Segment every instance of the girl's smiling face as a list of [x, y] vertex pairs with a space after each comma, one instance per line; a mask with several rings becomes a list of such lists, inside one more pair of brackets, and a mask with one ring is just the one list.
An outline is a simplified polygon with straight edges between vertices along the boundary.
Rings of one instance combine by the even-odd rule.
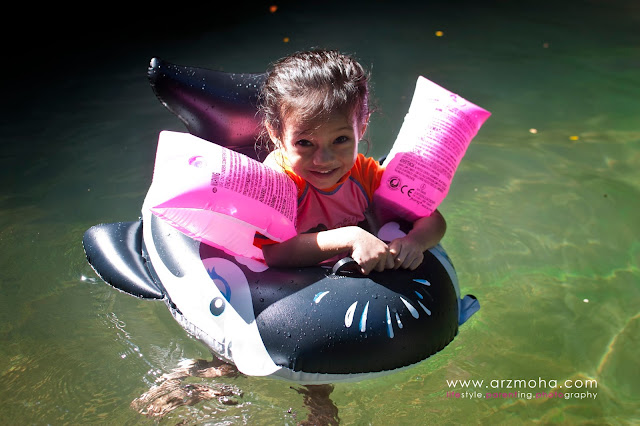
[[301, 122], [291, 119], [285, 120], [281, 143], [269, 132], [276, 145], [283, 149], [293, 171], [299, 176], [318, 189], [326, 189], [334, 185], [352, 168], [356, 160], [358, 143], [364, 132], [366, 124], [358, 125], [356, 118], [337, 111], [328, 114], [309, 121]]

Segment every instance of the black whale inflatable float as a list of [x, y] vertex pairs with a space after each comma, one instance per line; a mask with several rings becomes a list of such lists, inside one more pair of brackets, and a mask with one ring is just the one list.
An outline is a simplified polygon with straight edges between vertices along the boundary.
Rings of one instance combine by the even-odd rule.
[[[103, 280], [119, 290], [139, 298], [164, 300], [175, 319], [192, 335], [209, 347], [217, 357], [234, 364], [243, 374], [275, 377], [303, 384], [316, 384], [358, 380], [390, 373], [421, 362], [444, 348], [457, 335], [458, 327], [480, 308], [473, 295], [461, 298], [455, 268], [440, 245], [426, 252], [423, 264], [415, 271], [403, 270], [373, 271], [367, 277], [355, 272], [353, 259], [345, 258], [333, 265], [291, 269], [268, 268], [258, 261], [231, 255], [187, 236], [151, 213], [144, 203], [141, 220], [97, 225], [84, 232], [83, 244], [88, 261]], [[257, 94], [265, 74], [234, 74], [171, 64], [154, 58], [149, 69], [149, 80], [158, 99], [183, 121], [190, 133], [209, 141], [228, 142], [227, 147], [256, 158], [254, 144], [260, 124], [256, 115]], [[388, 242], [402, 233], [399, 224], [390, 223], [382, 227], [377, 235]]]

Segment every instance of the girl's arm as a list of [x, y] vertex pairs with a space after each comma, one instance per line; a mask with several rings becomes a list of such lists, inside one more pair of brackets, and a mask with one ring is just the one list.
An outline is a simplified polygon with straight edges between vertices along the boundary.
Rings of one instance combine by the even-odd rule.
[[316, 233], [300, 234], [282, 243], [263, 246], [263, 252], [267, 265], [274, 267], [301, 267], [314, 265], [342, 253], [348, 253], [360, 265], [362, 273], [367, 274], [373, 270], [381, 271], [385, 269], [400, 268], [416, 269], [423, 261], [423, 252], [437, 244], [445, 234], [446, 228], [446, 222], [437, 209], [431, 216], [421, 218], [416, 221], [407, 236], [394, 240], [388, 245], [368, 232], [356, 226], [345, 227]]
[[407, 236], [393, 240], [389, 245], [390, 252], [394, 259], [394, 269], [403, 268], [414, 270], [421, 264], [424, 258], [423, 252], [439, 243], [446, 231], [446, 221], [437, 209], [429, 216], [421, 218], [415, 221], [412, 229]]
[[380, 271], [394, 267], [394, 257], [390, 254], [389, 246], [368, 232], [356, 226], [349, 226], [341, 228], [314, 233], [300, 234], [282, 243], [263, 246], [263, 252], [267, 265], [277, 267], [301, 267], [314, 265], [342, 253], [348, 253], [360, 265], [362, 273], [367, 274], [372, 270]]

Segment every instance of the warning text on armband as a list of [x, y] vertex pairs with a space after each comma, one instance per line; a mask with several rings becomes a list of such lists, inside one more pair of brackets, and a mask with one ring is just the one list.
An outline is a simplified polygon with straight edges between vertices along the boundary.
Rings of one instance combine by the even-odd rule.
[[439, 167], [432, 162], [428, 162], [412, 153], [404, 153], [395, 167], [394, 172], [386, 181], [387, 187], [393, 191], [397, 191], [408, 199], [427, 209], [431, 209], [436, 204], [436, 200], [432, 199], [429, 195], [434, 189], [442, 194], [446, 193], [449, 184], [444, 180], [440, 178]]
[[391, 176], [387, 181], [387, 185], [391, 190], [398, 191], [405, 196], [411, 201], [417, 203], [423, 207], [429, 209], [435, 205], [435, 201], [426, 196], [425, 192], [426, 190], [426, 183], [419, 183], [417, 187], [414, 181], [404, 180], [398, 176]]
[[296, 205], [295, 195], [288, 191], [288, 184], [292, 184], [287, 176], [279, 175], [273, 171], [241, 154], [223, 151], [221, 157], [221, 167], [220, 172], [212, 172], [210, 183], [212, 192], [216, 193], [220, 187], [258, 201], [266, 206], [270, 207], [279, 212], [292, 221], [295, 221]]
[[215, 193], [217, 192], [217, 187], [219, 183], [220, 179], [220, 173], [216, 172], [212, 172], [212, 174], [210, 184], [212, 188], [212, 192]]

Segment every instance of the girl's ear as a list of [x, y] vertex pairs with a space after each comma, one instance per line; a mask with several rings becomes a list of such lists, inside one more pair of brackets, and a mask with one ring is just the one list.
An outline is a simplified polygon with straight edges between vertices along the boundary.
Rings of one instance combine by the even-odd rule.
[[360, 134], [358, 140], [363, 138], [364, 134], [365, 135], [369, 119], [370, 115], [370, 114], [366, 116], [366, 117], [363, 121], [363, 122], [360, 126]]
[[268, 123], [265, 124], [265, 125], [270, 138], [276, 147], [280, 147], [280, 142], [275, 131], [272, 126]]

